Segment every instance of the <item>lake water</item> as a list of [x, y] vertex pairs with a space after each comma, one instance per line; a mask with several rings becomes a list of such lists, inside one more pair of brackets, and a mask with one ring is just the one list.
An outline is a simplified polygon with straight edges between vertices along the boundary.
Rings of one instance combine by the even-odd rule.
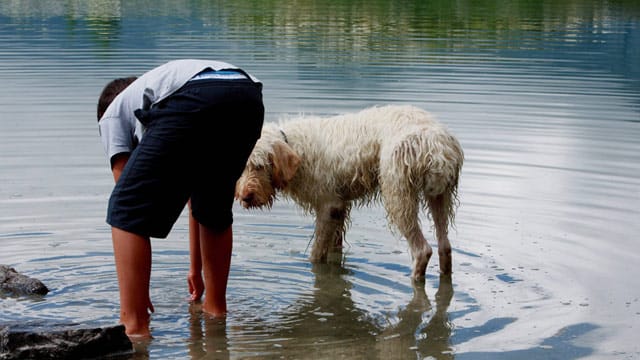
[[167, 240], [153, 240], [152, 300], [156, 310], [152, 322], [153, 341], [137, 345], [136, 358], [238, 359], [243, 358], [451, 359], [636, 359], [640, 357], [640, 128], [640, 4], [636, 1], [331, 1], [72, 1], [0, 1], [0, 262], [44, 281], [52, 291], [42, 299], [0, 295], [0, 322], [69, 323], [102, 326], [118, 323], [118, 294], [109, 229], [104, 220], [107, 199], [113, 184], [97, 131], [95, 104], [103, 85], [112, 78], [139, 74], [170, 59], [192, 57], [225, 60], [247, 69], [263, 81], [267, 122], [303, 114], [330, 115], [382, 104], [414, 104], [430, 111], [457, 135], [465, 151], [456, 230], [451, 233], [454, 261], [452, 279], [439, 279], [437, 257], [430, 262], [425, 287], [412, 287], [407, 243], [389, 232], [380, 206], [355, 210], [342, 265], [311, 265], [306, 257], [314, 220], [290, 202], [279, 200], [271, 211], [249, 211], [235, 207], [235, 241], [228, 295], [230, 313], [224, 324], [204, 318], [198, 308], [187, 301], [188, 244], [186, 214], [181, 217]]

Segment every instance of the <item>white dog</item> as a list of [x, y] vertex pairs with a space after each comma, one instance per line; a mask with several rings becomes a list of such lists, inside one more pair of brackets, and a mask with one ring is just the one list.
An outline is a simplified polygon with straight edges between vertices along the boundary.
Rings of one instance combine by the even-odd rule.
[[434, 222], [438, 245], [441, 273], [451, 274], [451, 247], [448, 237], [449, 222], [453, 222], [457, 200], [457, 187], [464, 156], [460, 144], [450, 132], [423, 110], [412, 106], [385, 106], [369, 108], [357, 113], [325, 118], [306, 118], [275, 124], [265, 124], [261, 135], [236, 186], [236, 197], [245, 208], [271, 206], [278, 191], [289, 197], [306, 211], [316, 215], [314, 242], [310, 257], [312, 261], [326, 261], [330, 248], [340, 249], [349, 220], [349, 214], [353, 205], [360, 206], [381, 200], [386, 210], [389, 225], [396, 228], [408, 241], [413, 260], [412, 279], [423, 280], [428, 262], [433, 252], [422, 233], [419, 217], [421, 209], [429, 213]]

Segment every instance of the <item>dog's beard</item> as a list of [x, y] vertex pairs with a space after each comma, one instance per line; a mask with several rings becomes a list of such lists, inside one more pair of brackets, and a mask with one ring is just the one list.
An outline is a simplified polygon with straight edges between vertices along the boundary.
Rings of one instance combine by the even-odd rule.
[[249, 185], [248, 187], [250, 191], [251, 196], [242, 198], [239, 199], [241, 204], [245, 209], [264, 208], [271, 209], [276, 197], [273, 189], [268, 189], [268, 191], [264, 191], [263, 187]]
[[271, 196], [265, 201], [260, 201], [256, 200], [248, 201], [241, 200], [240, 202], [242, 206], [246, 209], [262, 209], [264, 208], [271, 209], [275, 200], [275, 196]]

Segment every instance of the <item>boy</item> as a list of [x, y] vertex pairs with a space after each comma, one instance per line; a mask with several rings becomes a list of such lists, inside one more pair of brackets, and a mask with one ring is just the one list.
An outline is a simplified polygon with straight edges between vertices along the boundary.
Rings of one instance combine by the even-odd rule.
[[235, 185], [260, 134], [264, 115], [260, 81], [233, 65], [217, 61], [186, 59], [172, 61], [153, 69], [139, 77], [116, 79], [105, 87], [98, 102], [97, 114], [100, 134], [116, 183], [109, 201], [107, 221], [112, 227], [112, 238], [120, 295], [120, 319], [130, 337], [150, 337], [149, 322], [153, 307], [149, 297], [149, 283], [151, 268], [151, 250], [150, 237], [165, 238], [189, 200], [189, 213], [191, 264], [188, 282], [192, 300], [198, 300], [206, 288], [203, 311], [214, 316], [224, 316], [226, 312], [226, 290], [232, 250], [232, 207]]

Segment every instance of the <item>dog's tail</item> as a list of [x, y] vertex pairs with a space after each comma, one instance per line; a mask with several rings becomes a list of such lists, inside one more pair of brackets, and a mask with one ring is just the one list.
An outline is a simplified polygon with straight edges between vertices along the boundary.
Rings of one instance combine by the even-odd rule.
[[455, 209], [458, 204], [458, 182], [464, 159], [464, 154], [461, 146], [457, 139], [443, 126], [430, 126], [422, 131], [408, 135], [394, 151], [395, 163], [402, 164], [402, 175], [409, 179], [414, 187], [421, 190], [425, 205], [437, 200], [449, 221], [453, 225], [455, 217]]

